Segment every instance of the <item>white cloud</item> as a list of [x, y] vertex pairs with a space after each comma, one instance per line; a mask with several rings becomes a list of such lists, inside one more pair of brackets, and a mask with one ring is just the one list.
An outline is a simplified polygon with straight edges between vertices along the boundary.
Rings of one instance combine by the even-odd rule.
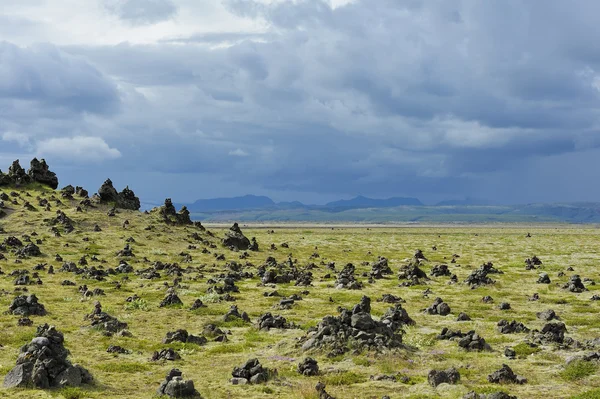
[[102, 138], [98, 137], [75, 136], [70, 138], [65, 137], [61, 138], [53, 138], [41, 141], [37, 143], [37, 155], [55, 157], [62, 159], [74, 161], [85, 161], [98, 162], [106, 160], [121, 158], [121, 154], [119, 150], [115, 148], [111, 148]]
[[229, 152], [229, 154], [230, 156], [245, 157], [249, 155], [247, 152], [239, 148], [235, 149], [237, 150], [233, 150]]
[[30, 141], [28, 136], [22, 133], [19, 133], [11, 131], [7, 131], [2, 134], [2, 140], [8, 142], [12, 142], [16, 143], [21, 147], [27, 147], [30, 145]]

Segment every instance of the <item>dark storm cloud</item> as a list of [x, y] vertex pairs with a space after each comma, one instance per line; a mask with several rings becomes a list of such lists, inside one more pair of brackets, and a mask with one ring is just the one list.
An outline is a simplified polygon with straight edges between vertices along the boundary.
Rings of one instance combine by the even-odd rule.
[[[577, 169], [586, 168], [585, 179], [600, 178], [597, 150], [600, 146], [600, 54], [595, 43], [600, 27], [595, 21], [600, 5], [591, 1], [506, 2], [387, 0], [358, 0], [336, 8], [323, 0], [302, 0], [267, 3], [248, 0], [229, 0], [224, 3], [231, 14], [263, 24], [265, 32], [200, 32], [177, 36], [167, 35], [153, 44], [79, 45], [60, 47], [22, 48], [4, 43], [0, 55], [16, 53], [8, 64], [11, 80], [0, 79], [0, 120], [13, 133], [7, 138], [14, 146], [23, 141], [17, 133], [31, 136], [30, 148], [48, 148], [48, 143], [74, 146], [93, 145], [112, 162], [106, 171], [126, 169], [145, 182], [139, 189], [155, 199], [169, 195], [205, 197], [264, 192], [288, 200], [302, 192], [316, 200], [358, 194], [378, 196], [411, 195], [430, 202], [463, 196], [488, 197], [507, 202], [591, 198], [599, 193], [589, 188], [562, 194], [552, 182], [555, 174], [563, 181], [581, 182]], [[143, 2], [157, 7], [131, 9], [132, 23], [151, 23], [173, 18], [176, 2]], [[159, 188], [187, 178], [196, 182], [176, 192], [163, 193]], [[130, 2], [118, 2], [121, 16]], [[32, 102], [36, 120], [28, 120]], [[578, 167], [552, 166], [571, 162]], [[69, 141], [48, 141], [65, 136]], [[88, 137], [101, 137], [103, 142], [95, 142]]]

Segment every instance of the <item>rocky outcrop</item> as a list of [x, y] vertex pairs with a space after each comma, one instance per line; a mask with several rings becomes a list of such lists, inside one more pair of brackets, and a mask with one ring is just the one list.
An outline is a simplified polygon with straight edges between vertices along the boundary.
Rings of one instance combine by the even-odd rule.
[[428, 382], [432, 387], [436, 387], [443, 383], [452, 384], [456, 384], [460, 379], [460, 374], [455, 368], [451, 368], [447, 370], [430, 370], [428, 374]]
[[164, 200], [164, 205], [158, 208], [158, 211], [164, 222], [168, 224], [181, 225], [189, 225], [193, 224], [190, 218], [190, 213], [186, 206], [182, 206], [181, 210], [177, 212], [170, 198]]
[[23, 295], [16, 297], [13, 301], [9, 307], [8, 313], [15, 315], [24, 316], [28, 316], [33, 315], [42, 316], [46, 315], [46, 311], [44, 305], [38, 302], [38, 298], [33, 294], [29, 295], [30, 296]]
[[64, 387], [68, 386], [75, 387], [92, 382], [93, 378], [86, 369], [78, 365], [74, 365], [67, 359], [69, 352], [64, 346], [64, 335], [53, 326], [47, 324], [38, 327], [35, 338], [21, 348], [15, 367], [4, 378], [4, 388], [30, 388], [47, 389], [53, 387]]
[[38, 183], [48, 186], [53, 189], [57, 189], [59, 184], [58, 179], [55, 173], [50, 171], [48, 165], [44, 159], [38, 160], [37, 158], [33, 158], [30, 164], [30, 168], [27, 173], [31, 180]]
[[250, 359], [244, 363], [241, 367], [235, 367], [232, 372], [232, 377], [231, 381], [234, 385], [257, 384], [267, 382], [271, 376], [272, 372], [261, 365], [258, 359]]
[[526, 383], [527, 379], [521, 376], [517, 376], [509, 366], [505, 364], [503, 364], [502, 368], [494, 372], [488, 376], [488, 380], [490, 383], [505, 384], [509, 383], [522, 384]]
[[127, 187], [119, 193], [115, 189], [111, 180], [107, 179], [98, 190], [98, 195], [101, 202], [115, 204], [113, 205], [117, 208], [135, 210], [139, 210], [141, 206], [139, 198], [135, 196], [133, 191]]

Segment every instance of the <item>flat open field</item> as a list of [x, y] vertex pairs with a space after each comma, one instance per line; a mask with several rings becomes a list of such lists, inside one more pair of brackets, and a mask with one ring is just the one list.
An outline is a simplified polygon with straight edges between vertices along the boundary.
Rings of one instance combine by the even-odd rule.
[[[220, 244], [228, 228], [210, 227], [213, 237], [193, 226], [166, 225], [156, 215], [122, 210], [113, 217], [107, 216], [108, 207], [100, 206], [76, 212], [77, 200], [62, 199], [63, 205], [52, 204], [51, 212], [37, 206], [37, 196], [52, 197], [53, 190], [23, 191], [15, 206], [7, 201], [8, 215], [0, 219], [1, 241], [10, 236], [40, 240], [41, 256], [18, 259], [10, 248], [0, 252], [6, 256], [0, 263], [3, 273], [0, 277], [0, 378], [15, 366], [19, 348], [34, 337], [37, 325], [49, 322], [63, 332], [71, 361], [87, 368], [95, 378], [94, 385], [56, 390], [0, 389], [0, 398], [152, 398], [170, 368], [179, 368], [205, 398], [319, 398], [314, 387], [321, 380], [331, 396], [341, 398], [460, 398], [471, 390], [480, 393], [503, 391], [520, 398], [600, 398], [600, 378], [596, 361], [565, 362], [571, 356], [598, 351], [585, 342], [600, 337], [600, 301], [589, 300], [600, 288], [587, 280], [583, 281], [588, 290], [577, 294], [561, 287], [575, 274], [600, 282], [600, 230], [585, 227], [541, 226], [389, 228], [304, 226], [268, 229], [241, 226], [247, 238], [255, 237], [261, 248], [258, 252], [249, 251], [246, 259]], [[384, 293], [403, 298], [402, 306], [416, 324], [403, 327], [402, 348], [369, 350], [350, 344], [348, 352], [329, 357], [327, 348], [303, 352], [298, 342], [327, 315], [338, 316], [338, 307], [351, 309], [364, 296], [371, 297], [372, 317], [377, 320], [393, 305], [377, 301]], [[538, 318], [535, 313], [552, 308], [567, 328], [566, 335], [582, 344], [526, 344], [535, 340], [535, 332], [502, 334], [496, 325], [502, 319], [521, 322], [531, 330], [541, 330], [547, 322]], [[257, 273], [270, 255], [283, 265], [290, 257], [298, 271], [312, 263], [312, 286], [296, 286], [295, 282], [263, 285]], [[18, 316], [5, 313], [20, 288], [35, 294], [49, 313], [45, 316], [30, 316], [34, 326], [17, 326]], [[251, 358], [258, 358], [264, 367], [277, 370], [278, 376], [261, 385], [231, 385], [231, 370]], [[161, 343], [167, 332], [182, 328], [195, 335], [202, 335], [205, 326], [212, 323], [229, 333], [227, 343], [214, 342], [209, 336], [207, 344]], [[127, 323], [132, 336], [106, 336], [85, 319], [99, 299], [103, 311]], [[456, 341], [435, 339], [444, 327], [464, 332], [475, 330], [491, 347], [492, 351], [468, 351], [459, 347]], [[429, 275], [414, 286], [399, 286], [398, 272], [411, 261], [417, 248], [428, 258], [418, 267]], [[489, 261], [504, 274], [489, 274], [495, 283], [473, 289], [463, 281], [480, 265]], [[220, 300], [220, 294], [208, 292], [211, 286], [223, 286], [222, 275], [235, 271], [253, 273], [235, 281], [235, 302]], [[430, 370], [454, 367], [460, 372], [460, 382], [431, 387], [427, 377]], [[492, 384], [487, 377], [505, 364], [529, 381], [524, 384]], [[348, 262], [356, 266], [355, 277], [364, 287], [355, 290], [334, 288], [336, 277]], [[55, 217], [59, 208], [73, 221], [75, 231], [55, 237], [45, 219]], [[266, 312], [282, 316], [297, 328], [258, 330], [256, 321]], [[27, 269], [31, 277], [39, 263], [47, 264], [38, 273], [43, 283], [15, 287], [13, 271]], [[89, 268], [115, 269], [123, 259], [134, 268], [134, 273], [110, 274], [101, 281], [90, 278]], [[144, 275], [157, 261], [178, 264], [185, 271], [178, 277], [157, 268], [160, 277], [149, 279]], [[386, 257], [393, 274], [369, 282], [368, 274], [378, 256]], [[318, 360], [320, 376], [301, 376], [295, 368], [308, 355]], [[151, 361], [152, 352], [169, 347], [179, 351], [180, 361]], [[438, 296], [452, 308], [450, 314], [443, 316], [424, 313]], [[175, 290], [184, 306], [158, 307], [177, 277]], [[249, 314], [251, 322], [222, 320], [232, 304]], [[59, 270], [65, 262], [77, 263], [85, 254], [87, 263], [80, 274]], [[445, 264], [457, 278], [429, 276], [433, 266]], [[103, 290], [105, 295], [84, 297], [77, 288], [82, 285]], [[278, 307], [280, 300], [293, 294], [303, 297], [286, 310]], [[535, 255], [544, 263], [538, 269], [526, 270], [524, 260]], [[134, 257], [116, 256], [131, 236]], [[106, 353], [109, 345], [119, 345], [131, 352], [127, 354]], [[541, 272], [549, 273], [550, 284], [537, 284]], [[206, 306], [190, 311], [194, 300], [201, 299]], [[508, 359], [504, 348], [515, 348], [516, 359]], [[460, 312], [469, 314], [471, 321], [456, 321]], [[379, 375], [393, 376], [397, 381], [371, 379]], [[25, 200], [30, 201], [37, 210], [24, 209]], [[500, 310], [501, 302], [510, 303], [510, 310]], [[484, 295], [494, 298], [490, 303], [481, 302]], [[73, 281], [75, 286], [60, 285], [65, 280]], [[134, 293], [141, 299], [126, 302]], [[276, 290], [281, 296], [263, 296]], [[536, 292], [539, 300], [528, 300]], [[326, 266], [335, 261], [334, 271]], [[52, 264], [55, 274], [46, 272]], [[197, 232], [202, 241], [190, 236]], [[58, 253], [64, 260], [54, 260]]]

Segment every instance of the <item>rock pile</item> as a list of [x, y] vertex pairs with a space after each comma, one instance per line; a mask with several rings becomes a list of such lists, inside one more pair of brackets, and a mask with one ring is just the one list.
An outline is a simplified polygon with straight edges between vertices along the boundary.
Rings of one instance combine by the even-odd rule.
[[298, 372], [299, 373], [306, 376], [315, 376], [319, 374], [319, 368], [318, 364], [316, 360], [310, 357], [306, 357], [303, 361], [299, 363], [297, 368]]
[[14, 299], [9, 307], [8, 313], [15, 315], [24, 316], [26, 317], [32, 315], [42, 316], [46, 315], [46, 311], [43, 305], [38, 302], [38, 298], [33, 294], [27, 296], [23, 295], [19, 296]]
[[8, 388], [25, 387], [32, 387], [40, 389], [47, 389], [51, 387], [61, 387], [70, 386], [75, 387], [92, 382], [93, 378], [89, 372], [81, 366], [72, 364], [67, 358], [69, 353], [64, 346], [64, 335], [53, 326], [47, 324], [38, 327], [35, 338], [28, 344], [22, 346], [15, 366], [4, 378], [4, 387]]
[[369, 274], [370, 278], [375, 279], [382, 279], [385, 275], [389, 275], [394, 274], [388, 264], [388, 259], [384, 257], [379, 256], [377, 261], [372, 265], [372, 269]]
[[445, 316], [451, 313], [451, 307], [440, 298], [439, 297], [434, 300], [434, 301], [432, 305], [425, 310], [428, 314], [433, 315], [438, 315]]
[[157, 209], [163, 220], [166, 224], [183, 225], [189, 225], [193, 224], [190, 218], [190, 213], [186, 206], [182, 206], [181, 211], [177, 212], [170, 198], [164, 200], [164, 205]]
[[460, 380], [460, 373], [455, 368], [451, 368], [446, 370], [430, 370], [428, 374], [428, 382], [432, 387], [436, 387], [442, 383], [455, 384]]
[[556, 343], [561, 344], [565, 342], [565, 334], [567, 331], [565, 324], [561, 322], [556, 322], [554, 323], [548, 323], [543, 327], [541, 331], [534, 330], [532, 333], [532, 339], [534, 343], [539, 344], [549, 344]]
[[106, 336], [111, 336], [117, 333], [123, 334], [127, 327], [127, 323], [119, 321], [116, 317], [110, 315], [102, 311], [101, 303], [98, 300], [95, 304], [95, 307], [92, 313], [86, 315], [86, 319], [89, 320], [92, 327], [99, 329], [103, 331]]
[[525, 261], [526, 266], [526, 270], [530, 270], [535, 269], [542, 265], [542, 261], [536, 256], [531, 257], [533, 258], [527, 258]]
[[522, 323], [514, 320], [510, 322], [506, 320], [500, 320], [497, 324], [498, 331], [502, 334], [523, 333], [530, 332], [529, 328]]
[[451, 273], [447, 265], [443, 264], [439, 264], [441, 265], [435, 265], [431, 270], [430, 275], [434, 277], [451, 276]]
[[437, 337], [437, 339], [442, 340], [450, 340], [457, 341], [460, 347], [470, 351], [491, 351], [491, 347], [487, 343], [484, 338], [479, 336], [474, 330], [472, 330], [466, 333], [462, 333], [460, 330], [456, 331], [451, 330], [445, 327]]
[[139, 198], [135, 196], [133, 191], [127, 187], [119, 193], [115, 189], [111, 180], [107, 179], [98, 190], [98, 196], [100, 197], [100, 201], [104, 203], [112, 203], [117, 208], [135, 210], [139, 210], [141, 206]]
[[327, 316], [315, 327], [309, 329], [307, 334], [299, 340], [303, 350], [320, 349], [331, 349], [329, 356], [335, 356], [349, 350], [349, 343], [362, 348], [382, 351], [388, 349], [402, 347], [402, 327], [414, 324], [414, 322], [400, 304], [396, 304], [394, 308], [390, 308], [378, 322], [371, 317], [370, 299], [364, 296], [358, 304], [351, 310], [341, 308], [339, 317]]
[[232, 372], [232, 376], [231, 383], [235, 385], [256, 384], [267, 382], [271, 376], [271, 371], [261, 365], [258, 359], [254, 358], [247, 361], [240, 367], [235, 367]]
[[399, 280], [408, 280], [400, 284], [402, 286], [406, 286], [419, 285], [424, 283], [423, 279], [424, 280], [429, 280], [426, 274], [423, 270], [419, 268], [419, 261], [414, 261], [404, 266], [400, 270], [398, 276]]
[[222, 242], [225, 246], [233, 250], [248, 250], [250, 246], [250, 240], [244, 235], [239, 227], [238, 223], [234, 223], [232, 227], [226, 232], [225, 237]]
[[160, 385], [157, 391], [157, 395], [164, 395], [173, 398], [197, 398], [202, 399], [199, 393], [195, 388], [192, 380], [184, 380], [182, 376], [182, 372], [177, 369], [172, 369], [166, 376], [164, 380]]
[[471, 391], [463, 396], [463, 399], [519, 399], [515, 396], [512, 396], [506, 393], [501, 391], [487, 394], [479, 394], [473, 391]]
[[564, 289], [568, 289], [571, 292], [575, 293], [579, 293], [583, 292], [587, 290], [583, 284], [581, 279], [579, 275], [573, 275], [568, 282], [564, 285], [563, 286]]
[[188, 330], [180, 329], [172, 332], [168, 332], [162, 342], [165, 344], [168, 344], [173, 342], [192, 343], [190, 344], [203, 345], [209, 341], [205, 337], [192, 335], [186, 331]]
[[57, 189], [58, 185], [58, 179], [55, 173], [50, 171], [48, 165], [44, 159], [39, 160], [38, 162], [37, 158], [33, 158], [30, 164], [30, 168], [27, 172], [32, 181], [48, 186], [53, 189]]
[[517, 376], [509, 366], [505, 364], [503, 364], [502, 368], [494, 372], [488, 376], [488, 381], [491, 383], [504, 384], [508, 383], [523, 384], [527, 382], [527, 379], [521, 376]]
[[238, 308], [237, 305], [232, 305], [229, 311], [224, 315], [223, 319], [225, 322], [232, 321], [238, 319], [240, 319], [246, 322], [250, 322], [250, 318], [246, 312], [240, 313]]
[[551, 280], [548, 274], [549, 273], [542, 272], [539, 276], [537, 282], [539, 284], [550, 284], [551, 282]]
[[476, 288], [482, 285], [486, 285], [493, 284], [495, 281], [488, 276], [488, 274], [502, 274], [503, 272], [493, 267], [492, 261], [482, 265], [477, 269], [470, 274], [464, 282], [472, 287], [470, 288]]
[[161, 302], [159, 306], [160, 307], [183, 305], [183, 303], [176, 293], [172, 291], [170, 291]]
[[348, 263], [342, 270], [338, 275], [335, 284], [336, 289], [363, 289], [363, 284], [355, 279], [355, 267], [352, 263]]
[[259, 317], [258, 322], [258, 328], [261, 330], [270, 330], [271, 328], [280, 329], [287, 329], [292, 328], [292, 325], [283, 317], [279, 315], [274, 316], [269, 312]]

